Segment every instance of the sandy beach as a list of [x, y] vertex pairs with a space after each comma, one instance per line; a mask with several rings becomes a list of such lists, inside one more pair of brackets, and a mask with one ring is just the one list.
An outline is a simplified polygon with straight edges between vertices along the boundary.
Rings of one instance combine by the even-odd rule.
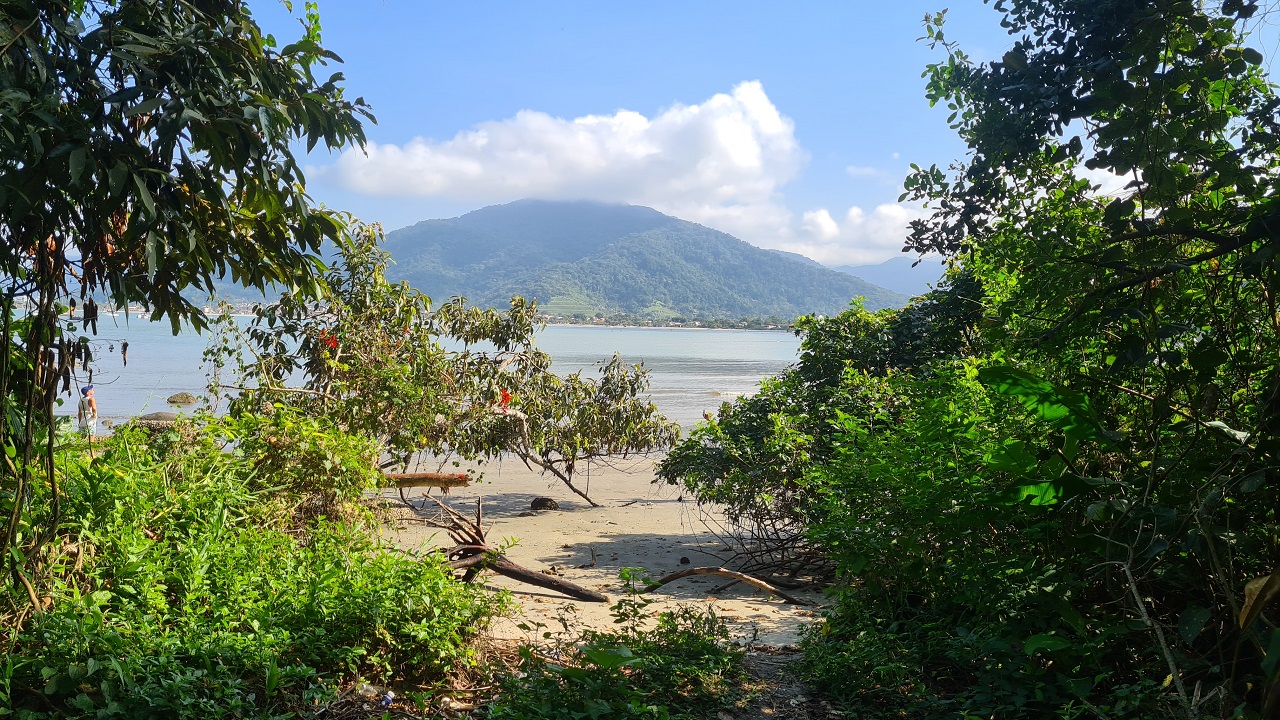
[[[517, 626], [543, 623], [559, 631], [558, 616], [567, 611], [588, 627], [604, 629], [613, 625], [608, 606], [625, 594], [618, 572], [624, 567], [643, 568], [652, 579], [690, 567], [720, 567], [733, 553], [711, 530], [719, 520], [715, 512], [682, 497], [679, 488], [653, 484], [653, 460], [624, 460], [614, 468], [592, 463], [589, 488], [585, 471], [574, 482], [601, 505], [593, 508], [556, 479], [530, 471], [514, 459], [486, 465], [481, 481], [442, 496], [437, 488], [431, 494], [467, 516], [474, 515], [477, 498], [483, 497], [483, 514], [489, 545], [516, 542], [507, 552], [508, 559], [533, 571], [547, 572], [608, 595], [611, 603], [582, 602], [489, 572], [482, 579], [491, 586], [509, 589], [521, 607], [521, 616], [496, 621], [491, 633], [498, 639], [537, 638]], [[681, 602], [711, 608], [727, 621], [740, 641], [783, 647], [799, 641], [801, 627], [817, 618], [823, 598], [819, 592], [800, 590], [790, 594], [815, 605], [807, 607], [790, 604], [739, 582], [715, 594], [711, 593], [730, 581], [720, 576], [702, 575], [677, 580], [645, 596], [655, 601], [649, 608], [655, 615]], [[397, 521], [388, 531], [403, 548], [446, 547], [452, 544], [444, 532], [420, 522], [424, 518], [437, 517], [441, 510], [423, 497], [425, 489], [415, 488], [404, 493], [417, 510], [407, 508], [394, 490], [383, 493]], [[536, 497], [551, 497], [560, 509], [532, 512], [530, 503]]]

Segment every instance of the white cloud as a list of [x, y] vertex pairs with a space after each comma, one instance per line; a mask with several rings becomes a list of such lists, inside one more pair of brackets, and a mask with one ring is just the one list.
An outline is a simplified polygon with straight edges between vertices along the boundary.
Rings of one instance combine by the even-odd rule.
[[[838, 223], [825, 208], [804, 213], [798, 227], [781, 191], [801, 170], [809, 156], [797, 141], [793, 122], [775, 107], [759, 81], [748, 81], [693, 105], [675, 104], [648, 117], [632, 110], [567, 119], [525, 109], [506, 119], [483, 122], [444, 141], [419, 137], [401, 145], [369, 142], [367, 152], [345, 151], [332, 166], [309, 169], [313, 179], [324, 178], [358, 194], [387, 197], [431, 197], [476, 207], [526, 198], [595, 200], [643, 205], [727, 232], [759, 246], [799, 252], [822, 262], [845, 263], [882, 260], [900, 251], [907, 210], [893, 205], [880, 206], [865, 214], [857, 208]], [[883, 175], [875, 168], [851, 166], [846, 171], [853, 176]]]
[[443, 142], [419, 137], [403, 145], [370, 143], [366, 153], [347, 151], [323, 174], [335, 174], [345, 189], [368, 195], [429, 196], [481, 203], [495, 203], [530, 197], [550, 199], [588, 199], [644, 204], [697, 222], [715, 221], [746, 228], [769, 217], [775, 222], [787, 215], [778, 192], [801, 168], [808, 158], [795, 139], [793, 122], [777, 110], [758, 81], [737, 84], [730, 94], [717, 94], [697, 105], [673, 105], [650, 118], [630, 110], [565, 119], [526, 109], [509, 119], [482, 123]]
[[878, 263], [900, 254], [906, 237], [908, 225], [911, 220], [926, 216], [926, 211], [900, 204], [881, 204], [869, 212], [855, 206], [848, 210], [841, 222], [837, 223], [826, 209], [805, 212], [802, 227], [802, 236], [789, 243], [783, 249], [803, 254], [827, 265]]
[[801, 229], [809, 235], [823, 241], [830, 240], [838, 236], [840, 231], [838, 225], [826, 209], [806, 212], [803, 216]]

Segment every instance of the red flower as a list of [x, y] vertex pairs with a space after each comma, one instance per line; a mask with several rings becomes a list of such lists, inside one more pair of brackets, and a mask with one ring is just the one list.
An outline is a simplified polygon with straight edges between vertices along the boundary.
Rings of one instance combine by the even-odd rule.
[[509, 392], [505, 389], [500, 389], [501, 397], [499, 403], [499, 407], [504, 411], [506, 411], [511, 400], [511, 396]]
[[331, 350], [337, 349], [338, 345], [338, 342], [335, 336], [326, 331], [323, 330], [318, 333], [318, 340]]

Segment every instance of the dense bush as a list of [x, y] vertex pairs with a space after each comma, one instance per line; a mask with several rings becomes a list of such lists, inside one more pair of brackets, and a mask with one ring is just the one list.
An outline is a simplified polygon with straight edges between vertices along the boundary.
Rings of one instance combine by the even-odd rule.
[[[803, 511], [787, 510], [839, 572], [834, 608], [807, 641], [811, 678], [865, 710], [920, 717], [1280, 717], [1280, 632], [1269, 617], [1280, 594], [1280, 517], [1276, 471], [1280, 449], [1280, 266], [1276, 234], [1280, 103], [1261, 68], [1263, 55], [1242, 43], [1256, 3], [1158, 3], [1121, 0], [993, 2], [1016, 41], [1000, 59], [976, 64], [943, 36], [943, 15], [927, 16], [926, 39], [947, 56], [925, 71], [929, 101], [950, 106], [950, 121], [971, 151], [959, 166], [915, 168], [903, 194], [934, 209], [911, 226], [908, 249], [949, 255], [953, 269], [976, 280], [975, 292], [949, 293], [975, 311], [971, 323], [928, 312], [923, 343], [911, 342], [912, 310], [842, 327], [832, 343], [805, 344], [797, 367], [756, 398], [730, 407], [673, 454], [672, 474], [708, 500], [730, 499], [770, 509], [772, 482]], [[1127, 178], [1123, 191], [1101, 196], [1090, 180], [1108, 174]], [[784, 475], [764, 465], [776, 447], [794, 453]], [[774, 391], [794, 387], [793, 403]]]
[[[814, 540], [837, 560], [841, 576], [831, 614], [806, 638], [808, 676], [839, 697], [895, 716], [906, 707], [923, 717], [960, 714], [1037, 717], [1092, 702], [1120, 715], [1142, 704], [1159, 708], [1158, 689], [1144, 680], [1160, 669], [1158, 656], [1128, 651], [1151, 643], [1148, 629], [1133, 622], [1106, 591], [1106, 574], [1097, 572], [1096, 549], [1080, 539], [1082, 514], [1076, 511], [1095, 491], [1058, 484], [1063, 468], [1054, 462], [1038, 463], [1023, 450], [1024, 439], [1055, 433], [1055, 426], [983, 384], [982, 380], [1001, 374], [967, 362], [935, 367], [928, 378], [895, 373], [880, 381], [849, 377], [849, 391], [873, 395], [880, 412], [840, 418], [838, 451], [831, 461], [811, 469], [808, 480], [827, 500], [809, 528]], [[1029, 477], [1018, 469], [1020, 461], [1036, 466]], [[1070, 509], [1066, 504], [1055, 492], [1072, 494]]]
[[944, 288], [920, 297], [902, 311], [866, 312], [859, 303], [834, 317], [809, 316], [798, 319], [794, 329], [802, 338], [799, 361], [777, 377], [764, 379], [755, 395], [722, 405], [716, 416], [696, 428], [688, 440], [675, 447], [658, 467], [658, 477], [668, 483], [680, 483], [702, 502], [716, 504], [742, 533], [753, 539], [756, 557], [749, 564], [763, 568], [796, 561], [807, 563], [811, 570], [823, 570], [825, 553], [814, 551], [804, 533], [819, 513], [827, 491], [814, 483], [809, 469], [829, 462], [840, 450], [843, 442], [839, 424], [844, 417], [883, 418], [897, 400], [875, 388], [888, 376], [968, 353], [974, 340], [973, 326], [980, 320], [980, 286], [970, 275], [960, 272], [948, 280]]
[[278, 490], [295, 500], [322, 510], [358, 500], [364, 492], [378, 486], [383, 477], [377, 469], [378, 447], [371, 439], [339, 431], [328, 417], [305, 415], [286, 405], [278, 404], [267, 408], [265, 413], [244, 412], [215, 421], [210, 429], [233, 443], [237, 455], [250, 461], [240, 466], [249, 487]]
[[633, 569], [623, 569], [623, 580], [631, 591], [612, 608], [618, 629], [610, 632], [576, 628], [566, 619], [561, 633], [543, 632], [548, 646], [521, 648], [518, 674], [508, 673], [502, 681], [502, 692], [487, 712], [495, 720], [558, 720], [562, 718], [644, 718], [655, 720], [714, 717], [743, 697], [742, 652], [731, 644], [726, 623], [711, 611], [687, 606], [660, 614], [651, 626], [645, 608], [650, 603], [638, 593], [640, 579]]
[[72, 717], [189, 717], [260, 716], [313, 708], [357, 677], [379, 682], [433, 683], [476, 660], [468, 641], [497, 606], [482, 590], [455, 582], [437, 553], [416, 554], [386, 547], [366, 521], [319, 521], [296, 527], [290, 505], [268, 484], [253, 479], [261, 457], [222, 451], [209, 431], [176, 443], [175, 436], [148, 443], [139, 433], [113, 435], [97, 458], [67, 457], [60, 462], [65, 471], [62, 540], [50, 562], [48, 610], [30, 620], [3, 669], [3, 687], [16, 709]]

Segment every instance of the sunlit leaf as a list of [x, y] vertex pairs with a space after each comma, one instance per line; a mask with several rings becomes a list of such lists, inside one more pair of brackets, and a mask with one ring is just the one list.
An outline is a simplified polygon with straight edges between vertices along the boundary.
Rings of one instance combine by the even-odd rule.
[[1280, 569], [1265, 577], [1257, 578], [1247, 583], [1244, 593], [1244, 603], [1240, 612], [1240, 625], [1241, 629], [1247, 629], [1262, 612], [1266, 605], [1280, 595]]

